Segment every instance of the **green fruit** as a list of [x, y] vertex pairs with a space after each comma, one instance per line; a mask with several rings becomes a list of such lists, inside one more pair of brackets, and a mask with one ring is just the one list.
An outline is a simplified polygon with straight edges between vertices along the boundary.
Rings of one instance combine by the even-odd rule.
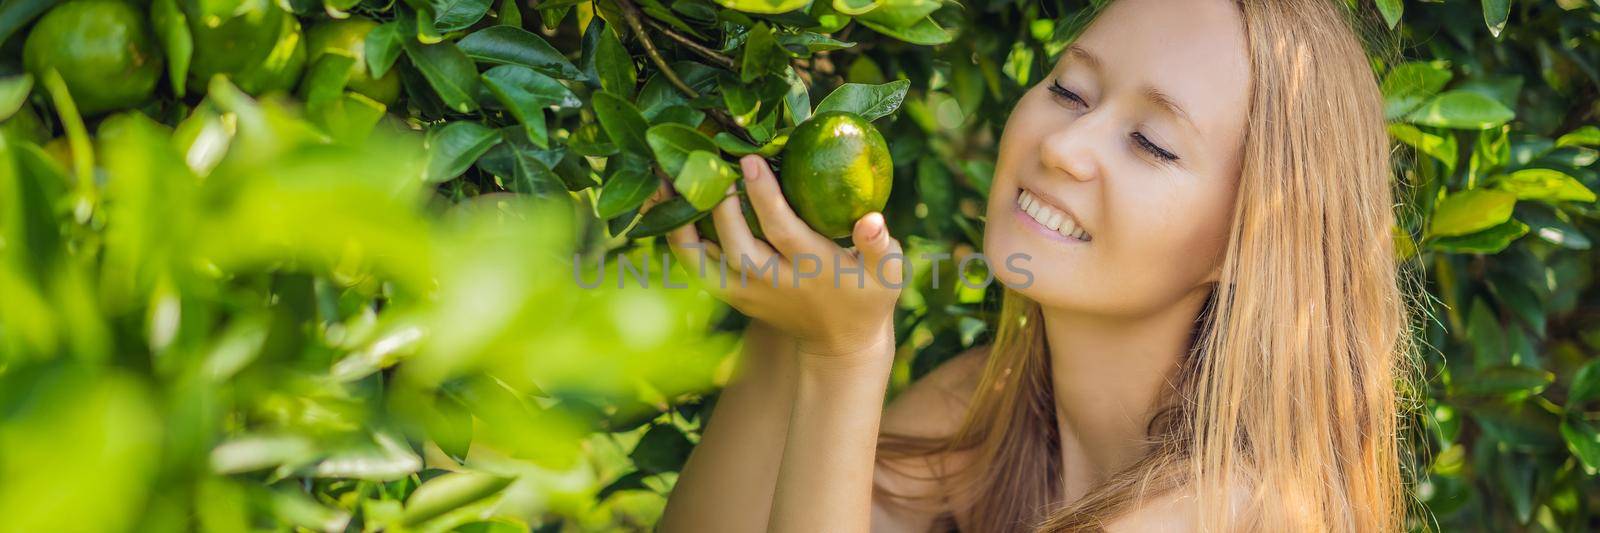
[[291, 90], [298, 80], [306, 62], [306, 46], [298, 19], [269, 0], [245, 0], [238, 11], [228, 18], [190, 14], [188, 18], [194, 44], [194, 53], [190, 68], [190, 83], [204, 88], [215, 74], [225, 75], [242, 90], [253, 95]]
[[48, 70], [54, 69], [61, 75], [80, 113], [90, 115], [133, 106], [147, 100], [151, 95], [161, 74], [162, 58], [152, 40], [143, 15], [127, 3], [117, 0], [76, 0], [55, 7], [40, 19], [30, 32], [24, 45], [24, 62], [27, 69], [42, 78]]
[[355, 59], [346, 88], [386, 105], [391, 104], [399, 97], [400, 81], [395, 70], [391, 69], [381, 78], [373, 79], [369, 73], [364, 52], [367, 34], [379, 24], [369, 19], [352, 17], [348, 19], [318, 23], [307, 32], [308, 64], [313, 64], [330, 50], [337, 50]]
[[0, 123], [0, 133], [4, 134], [8, 143], [27, 142], [42, 146], [49, 141], [49, 130], [38, 115], [33, 111], [32, 106], [25, 104], [10, 117]]
[[811, 117], [793, 130], [785, 147], [779, 180], [784, 194], [794, 211], [818, 233], [830, 238], [840, 238], [850, 235], [857, 220], [868, 213], [882, 210], [887, 202], [892, 184], [892, 163], [887, 145], [881, 134], [864, 117], [846, 112], [824, 112]]

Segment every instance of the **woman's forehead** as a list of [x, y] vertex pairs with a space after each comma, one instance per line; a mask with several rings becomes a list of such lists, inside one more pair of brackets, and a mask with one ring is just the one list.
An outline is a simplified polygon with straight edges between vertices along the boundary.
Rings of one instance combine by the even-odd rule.
[[1222, 127], [1228, 115], [1236, 115], [1246, 100], [1249, 90], [1249, 67], [1242, 19], [1238, 8], [1229, 0], [1116, 0], [1091, 24], [1063, 57], [1064, 61], [1083, 61], [1098, 69], [1105, 83], [1116, 85], [1115, 90], [1135, 92], [1142, 95], [1152, 89], [1166, 96], [1188, 113], [1195, 124], [1203, 130]]

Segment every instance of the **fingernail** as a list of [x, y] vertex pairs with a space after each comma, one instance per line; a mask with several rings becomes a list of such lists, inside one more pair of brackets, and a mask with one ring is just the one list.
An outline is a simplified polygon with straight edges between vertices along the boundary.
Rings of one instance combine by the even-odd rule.
[[868, 219], [868, 223], [873, 226], [873, 229], [870, 236], [874, 238], [881, 236], [886, 230], [886, 223], [881, 213], [875, 212], [871, 212], [864, 216]]

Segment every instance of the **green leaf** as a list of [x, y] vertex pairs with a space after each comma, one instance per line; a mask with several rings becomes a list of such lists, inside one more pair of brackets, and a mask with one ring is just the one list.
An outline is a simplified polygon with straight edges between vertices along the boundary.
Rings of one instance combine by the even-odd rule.
[[400, 24], [392, 21], [378, 25], [368, 32], [364, 42], [364, 54], [368, 69], [373, 79], [381, 78], [387, 73], [397, 59], [402, 50], [402, 30]]
[[730, 75], [720, 79], [719, 87], [722, 94], [724, 105], [736, 124], [743, 126], [747, 126], [756, 120], [757, 114], [761, 109], [761, 100], [754, 89], [741, 83]]
[[382, 118], [387, 109], [385, 105], [359, 93], [351, 92], [343, 92], [336, 97], [313, 106], [308, 104], [308, 111], [313, 122], [319, 126], [337, 141], [350, 144], [355, 144], [365, 140]]
[[1392, 137], [1416, 149], [1423, 154], [1431, 156], [1445, 165], [1447, 174], [1453, 173], [1457, 163], [1457, 143], [1454, 135], [1436, 135], [1422, 130], [1412, 125], [1403, 123], [1389, 123], [1388, 129]]
[[568, 139], [567, 146], [580, 155], [596, 157], [607, 157], [619, 153], [616, 145], [611, 142], [604, 132], [601, 125], [593, 122], [581, 124]]
[[739, 176], [738, 171], [731, 165], [721, 159], [716, 151], [695, 150], [687, 156], [674, 180], [674, 189], [697, 209], [702, 211], [711, 209], [725, 197], [729, 188]]
[[632, 97], [637, 83], [637, 72], [631, 56], [620, 40], [614, 28], [609, 25], [603, 29], [596, 50], [596, 61], [595, 65], [603, 90], [625, 97]]
[[0, 43], [8, 40], [12, 34], [58, 3], [61, 0], [10, 0], [0, 4]]
[[776, 36], [778, 44], [793, 54], [797, 54], [801, 57], [810, 57], [813, 53], [836, 50], [854, 47], [856, 43], [837, 40], [823, 34], [812, 32], [804, 32], [796, 34], [783, 33]]
[[477, 123], [468, 121], [453, 121], [438, 129], [430, 131], [427, 141], [429, 157], [425, 180], [430, 183], [440, 183], [453, 179], [461, 174], [486, 152], [503, 140], [497, 131]]
[[900, 28], [886, 26], [869, 20], [857, 19], [859, 23], [877, 32], [912, 44], [929, 45], [937, 45], [950, 42], [954, 36], [948, 31], [941, 27], [930, 17], [925, 17], [911, 26]]
[[581, 101], [568, 89], [556, 80], [521, 65], [501, 65], [493, 68], [481, 75], [482, 85], [523, 125], [529, 141], [542, 148], [548, 148], [548, 136], [544, 110], [551, 105], [570, 108], [581, 106]]
[[1464, 235], [1486, 229], [1504, 223], [1510, 219], [1516, 200], [1516, 195], [1508, 192], [1489, 189], [1473, 189], [1449, 195], [1435, 205], [1429, 231], [1429, 236], [1442, 237]]
[[407, 526], [415, 526], [453, 510], [496, 494], [509, 485], [514, 479], [476, 472], [467, 471], [447, 473], [429, 480], [421, 485], [406, 499], [403, 523]]
[[516, 0], [500, 0], [499, 5], [495, 11], [499, 20], [497, 24], [508, 25], [514, 27], [522, 27], [522, 16]]
[[562, 79], [583, 80], [583, 75], [563, 54], [538, 35], [516, 27], [497, 25], [480, 30], [465, 37], [459, 43], [460, 48], [471, 58], [489, 63], [514, 64], [525, 66], [550, 76]]
[[1509, 109], [1517, 109], [1517, 102], [1522, 89], [1522, 77], [1514, 75], [1504, 76], [1482, 77], [1466, 80], [1453, 89], [1457, 91], [1474, 92], [1493, 99]]
[[1386, 115], [1388, 119], [1395, 120], [1414, 110], [1428, 98], [1438, 93], [1452, 79], [1453, 75], [1448, 66], [1441, 61], [1425, 62], [1418, 61], [1398, 64], [1386, 74], [1381, 84], [1381, 91], [1385, 99]]
[[151, 23], [160, 42], [166, 61], [169, 79], [175, 95], [181, 98], [185, 96], [189, 65], [193, 54], [193, 38], [185, 15], [180, 11], [176, 0], [152, 0], [151, 11]]
[[769, 74], [780, 72], [788, 66], [789, 53], [778, 44], [771, 30], [764, 23], [757, 23], [749, 32], [744, 46], [740, 68], [740, 80], [745, 83], [749, 83]]
[[724, 152], [736, 157], [740, 157], [756, 152], [759, 148], [746, 142], [727, 132], [719, 132], [713, 138], [714, 143]]
[[1523, 200], [1592, 202], [1596, 201], [1596, 195], [1575, 178], [1560, 171], [1550, 169], [1537, 168], [1519, 170], [1511, 173], [1497, 176], [1493, 182], [1493, 187], [1514, 193], [1517, 198]]
[[440, 32], [449, 32], [463, 30], [475, 24], [487, 14], [491, 4], [490, 0], [428, 0], [434, 14], [434, 25]]
[[300, 85], [300, 97], [305, 100], [308, 106], [317, 106], [341, 97], [350, 77], [351, 69], [355, 62], [354, 58], [338, 50], [331, 50], [321, 56], [307, 71]]
[[1554, 379], [1554, 375], [1548, 371], [1518, 366], [1500, 366], [1480, 370], [1473, 374], [1464, 378], [1458, 385], [1458, 393], [1469, 396], [1502, 396], [1525, 397], [1542, 392]]
[[812, 0], [715, 0], [718, 5], [738, 11], [760, 14], [780, 14], [796, 10], [804, 7]]
[[875, 23], [890, 28], [907, 28], [917, 24], [928, 17], [942, 5], [941, 0], [878, 0], [878, 6], [865, 14], [858, 16], [857, 20]]
[[414, 10], [408, 11], [410, 4], [402, 2], [396, 6], [397, 19], [402, 25], [402, 37], [415, 34], [415, 39], [407, 38], [402, 39], [408, 44], [413, 40], [423, 44], [436, 44], [444, 41], [444, 37], [434, 24], [434, 20], [426, 6], [419, 6]]
[[476, 67], [468, 55], [453, 43], [422, 44], [410, 39], [404, 39], [404, 48], [409, 58], [433, 88], [443, 102], [453, 110], [464, 113], [478, 109], [478, 105], [473, 96], [477, 91], [478, 75]]
[[643, 155], [650, 153], [650, 146], [645, 140], [645, 132], [648, 126], [644, 118], [634, 106], [625, 99], [604, 91], [593, 93], [591, 104], [598, 120], [607, 135], [619, 149]]
[[1584, 126], [1565, 134], [1558, 138], [1555, 143], [1555, 147], [1580, 146], [1600, 146], [1600, 129], [1592, 125]]
[[1566, 403], [1569, 410], [1580, 410], [1582, 405], [1591, 400], [1600, 399], [1600, 359], [1596, 359], [1583, 366], [1574, 376], [1568, 391]]
[[1538, 209], [1531, 205], [1528, 209], [1519, 210], [1518, 219], [1530, 226], [1531, 232], [1541, 239], [1561, 247], [1576, 250], [1589, 250], [1592, 244], [1589, 238], [1581, 231], [1563, 218], [1564, 214], [1548, 209]]
[[7, 120], [25, 105], [33, 87], [34, 80], [31, 74], [25, 73], [22, 74], [0, 78], [0, 121]]
[[784, 96], [784, 104], [792, 120], [791, 125], [795, 125], [808, 119], [812, 113], [808, 87], [798, 75], [794, 68], [790, 67], [785, 72], [785, 79], [788, 89]]
[[1586, 474], [1593, 476], [1600, 472], [1600, 430], [1582, 420], [1568, 419], [1561, 424], [1560, 431], [1571, 453], [1580, 460]]
[[1515, 117], [1515, 113], [1496, 100], [1475, 92], [1461, 91], [1447, 91], [1433, 97], [1422, 106], [1408, 114], [1405, 119], [1410, 122], [1423, 125], [1459, 129], [1486, 129], [1500, 126]]
[[681, 196], [676, 196], [665, 202], [655, 205], [642, 216], [638, 222], [627, 234], [629, 238], [635, 239], [651, 237], [664, 234], [683, 225], [692, 223], [710, 212], [696, 209], [688, 200]]
[[599, 218], [609, 219], [638, 208], [657, 190], [659, 181], [651, 171], [648, 162], [642, 159], [624, 156], [610, 159], [610, 164], [615, 165], [600, 192], [596, 208]]
[[653, 473], [672, 472], [680, 469], [693, 446], [683, 434], [672, 424], [660, 424], [652, 427], [640, 439], [630, 456], [636, 466], [643, 471]]
[[1493, 36], [1498, 38], [1504, 28], [1509, 15], [1510, 5], [1510, 0], [1482, 0], [1482, 5], [1485, 23]]
[[655, 155], [656, 160], [667, 174], [675, 177], [679, 175], [686, 160], [693, 151], [718, 152], [717, 145], [703, 133], [694, 128], [676, 123], [663, 123], [649, 128], [646, 134], [647, 143]]
[[686, 105], [674, 105], [661, 109], [653, 116], [647, 116], [647, 120], [652, 124], [675, 123], [697, 128], [705, 120], [705, 113]]
[[862, 15], [867, 13], [878, 7], [878, 0], [833, 0], [831, 4], [832, 8], [839, 13], [853, 16]]
[[910, 80], [898, 80], [880, 85], [870, 85], [847, 83], [832, 92], [819, 103], [816, 109], [816, 113], [835, 111], [842, 111], [857, 114], [870, 121], [889, 115], [895, 112], [903, 102], [910, 84]]
[[1431, 249], [1459, 253], [1472, 253], [1489, 254], [1496, 253], [1506, 248], [1512, 242], [1529, 232], [1529, 226], [1519, 221], [1511, 220], [1488, 229], [1467, 235], [1438, 238], [1430, 241], [1428, 245]]
[[484, 72], [481, 77], [485, 80], [493, 80], [502, 87], [516, 92], [530, 104], [542, 108], [552, 106], [569, 109], [583, 107], [580, 98], [558, 80], [532, 69], [519, 65], [499, 65]]
[[609, 495], [626, 490], [648, 490], [648, 486], [644, 485], [644, 480], [651, 475], [640, 471], [632, 471], [620, 477], [611, 483], [602, 488], [594, 497], [594, 501], [599, 502], [604, 502]]
[[1403, 12], [1403, 4], [1402, 0], [1376, 0], [1375, 2], [1387, 25], [1391, 30], [1395, 28], [1400, 20]]

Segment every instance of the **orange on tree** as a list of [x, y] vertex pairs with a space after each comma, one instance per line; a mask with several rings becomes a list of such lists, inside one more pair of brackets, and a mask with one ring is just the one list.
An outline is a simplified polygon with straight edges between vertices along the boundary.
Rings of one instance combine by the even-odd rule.
[[25, 68], [41, 78], [52, 68], [62, 77], [80, 113], [91, 115], [134, 106], [149, 99], [161, 75], [162, 58], [153, 40], [145, 18], [134, 6], [120, 0], [74, 0], [53, 8], [35, 24], [24, 43], [23, 57]]
[[306, 35], [307, 53], [307, 64], [312, 65], [329, 51], [338, 51], [355, 59], [347, 84], [347, 88], [386, 105], [394, 103], [400, 94], [400, 81], [395, 70], [391, 69], [382, 77], [374, 79], [368, 70], [365, 53], [365, 41], [368, 33], [379, 24], [371, 19], [353, 16], [343, 20], [331, 20], [317, 23], [308, 30]]
[[199, 14], [197, 8], [191, 8], [187, 17], [193, 38], [194, 53], [190, 67], [190, 83], [204, 88], [214, 75], [223, 74], [242, 90], [253, 95], [291, 90], [299, 79], [307, 58], [306, 44], [299, 20], [270, 0], [243, 0], [228, 18]]
[[783, 160], [778, 178], [785, 197], [797, 215], [821, 235], [836, 239], [850, 235], [857, 220], [868, 213], [882, 210], [887, 202], [892, 184], [893, 166], [887, 145], [882, 135], [863, 117], [849, 112], [833, 111], [817, 114], [799, 125], [792, 131], [783, 152]]

